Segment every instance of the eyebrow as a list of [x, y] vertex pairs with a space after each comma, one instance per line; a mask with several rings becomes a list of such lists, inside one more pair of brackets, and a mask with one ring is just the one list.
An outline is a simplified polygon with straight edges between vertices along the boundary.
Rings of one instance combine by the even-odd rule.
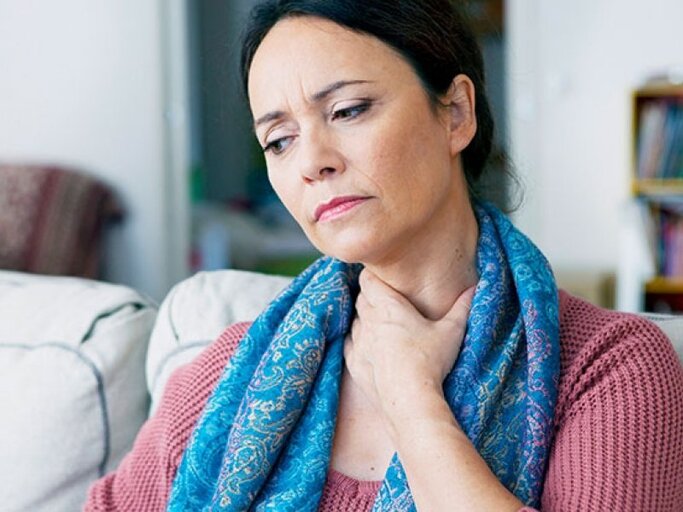
[[[311, 100], [315, 103], [319, 103], [333, 93], [345, 87], [352, 85], [370, 83], [370, 81], [364, 80], [342, 80], [333, 83], [325, 87], [321, 90], [312, 95]], [[283, 117], [285, 113], [279, 110], [270, 112], [258, 118], [254, 123], [254, 129], [263, 124]]]

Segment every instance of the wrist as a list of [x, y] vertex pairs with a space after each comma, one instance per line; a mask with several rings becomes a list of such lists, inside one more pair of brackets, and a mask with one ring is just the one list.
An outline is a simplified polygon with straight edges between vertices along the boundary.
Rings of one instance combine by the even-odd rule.
[[387, 409], [398, 408], [404, 406], [412, 408], [419, 405], [422, 400], [444, 399], [442, 382], [427, 372], [412, 368], [393, 368], [389, 371], [381, 372], [375, 372], [373, 376], [378, 397], [382, 405]]
[[422, 385], [405, 388], [399, 388], [396, 392], [381, 398], [382, 412], [389, 435], [396, 444], [429, 435], [436, 430], [456, 428], [460, 429], [444, 397], [441, 385], [424, 382]]

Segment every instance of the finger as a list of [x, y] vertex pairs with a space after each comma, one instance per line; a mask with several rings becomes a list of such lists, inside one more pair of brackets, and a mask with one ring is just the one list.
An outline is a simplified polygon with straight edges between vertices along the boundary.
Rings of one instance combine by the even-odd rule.
[[472, 300], [475, 292], [476, 286], [472, 286], [463, 291], [459, 297], [456, 300], [452, 307], [442, 319], [444, 321], [458, 325], [465, 325], [469, 316]]
[[348, 334], [346, 337], [345, 335], [343, 353], [344, 351], [344, 357], [347, 357], [352, 352], [354, 348], [353, 343], [353, 339], [352, 335]]
[[347, 335], [344, 342], [343, 352], [344, 358], [346, 361], [347, 366], [352, 365], [355, 357], [355, 346], [351, 335]]
[[361, 292], [365, 297], [368, 303], [372, 306], [376, 307], [381, 304], [385, 306], [392, 301], [403, 307], [416, 311], [411, 302], [376, 275], [366, 268], [361, 273], [359, 282], [361, 287]]
[[368, 301], [364, 293], [362, 291], [356, 299], [355, 308], [359, 316], [361, 316], [363, 312], [369, 310], [372, 306]]
[[360, 331], [361, 327], [361, 320], [357, 317], [356, 317], [353, 322], [351, 328], [351, 338], [354, 340], [359, 340], [361, 339], [361, 335]]
[[360, 293], [358, 298], [363, 297], [368, 304], [373, 305], [368, 298], [371, 294], [371, 289], [374, 285], [373, 284], [374, 274], [365, 267], [361, 272], [359, 277]]
[[347, 336], [345, 339], [343, 352], [344, 356], [345, 365], [354, 379], [355, 379], [367, 372], [371, 369], [367, 361], [359, 351], [359, 348], [351, 336]]

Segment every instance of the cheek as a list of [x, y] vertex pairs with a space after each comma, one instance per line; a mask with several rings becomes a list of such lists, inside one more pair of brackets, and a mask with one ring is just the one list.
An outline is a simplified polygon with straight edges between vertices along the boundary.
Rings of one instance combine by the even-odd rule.
[[300, 196], [300, 191], [292, 180], [286, 179], [287, 173], [286, 169], [279, 169], [271, 171], [270, 168], [268, 174], [269, 181], [273, 189], [280, 200], [297, 222], [301, 224], [302, 206], [302, 199]]
[[425, 120], [417, 123], [404, 120], [399, 120], [388, 124], [366, 137], [368, 151], [366, 156], [368, 179], [374, 182], [377, 187], [385, 193], [385, 200], [391, 202], [400, 201], [405, 208], [414, 206], [413, 202], [426, 200], [421, 196], [431, 194], [435, 192], [429, 184], [438, 174], [441, 167], [449, 164], [447, 146], [441, 143], [434, 130], [438, 128]]
[[[362, 171], [371, 182], [381, 191], [396, 189], [400, 190], [410, 185], [409, 178], [413, 164], [411, 160], [410, 135], [404, 124], [400, 120], [389, 122], [366, 133], [360, 135], [361, 144], [357, 147], [363, 147], [364, 151], [357, 152], [357, 163], [354, 167]], [[393, 193], [384, 198], [391, 201]]]

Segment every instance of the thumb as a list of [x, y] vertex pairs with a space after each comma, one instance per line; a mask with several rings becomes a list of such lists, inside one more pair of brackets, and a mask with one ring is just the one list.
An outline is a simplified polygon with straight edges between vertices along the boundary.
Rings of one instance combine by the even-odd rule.
[[413, 310], [415, 309], [411, 302], [398, 291], [385, 282], [366, 268], [361, 272], [360, 279], [361, 293], [370, 305], [374, 307], [382, 305], [386, 306], [392, 303], [385, 300], [389, 299], [401, 306]]
[[465, 326], [469, 315], [470, 309], [476, 286], [471, 286], [462, 292], [451, 308], [441, 320], [460, 326]]

